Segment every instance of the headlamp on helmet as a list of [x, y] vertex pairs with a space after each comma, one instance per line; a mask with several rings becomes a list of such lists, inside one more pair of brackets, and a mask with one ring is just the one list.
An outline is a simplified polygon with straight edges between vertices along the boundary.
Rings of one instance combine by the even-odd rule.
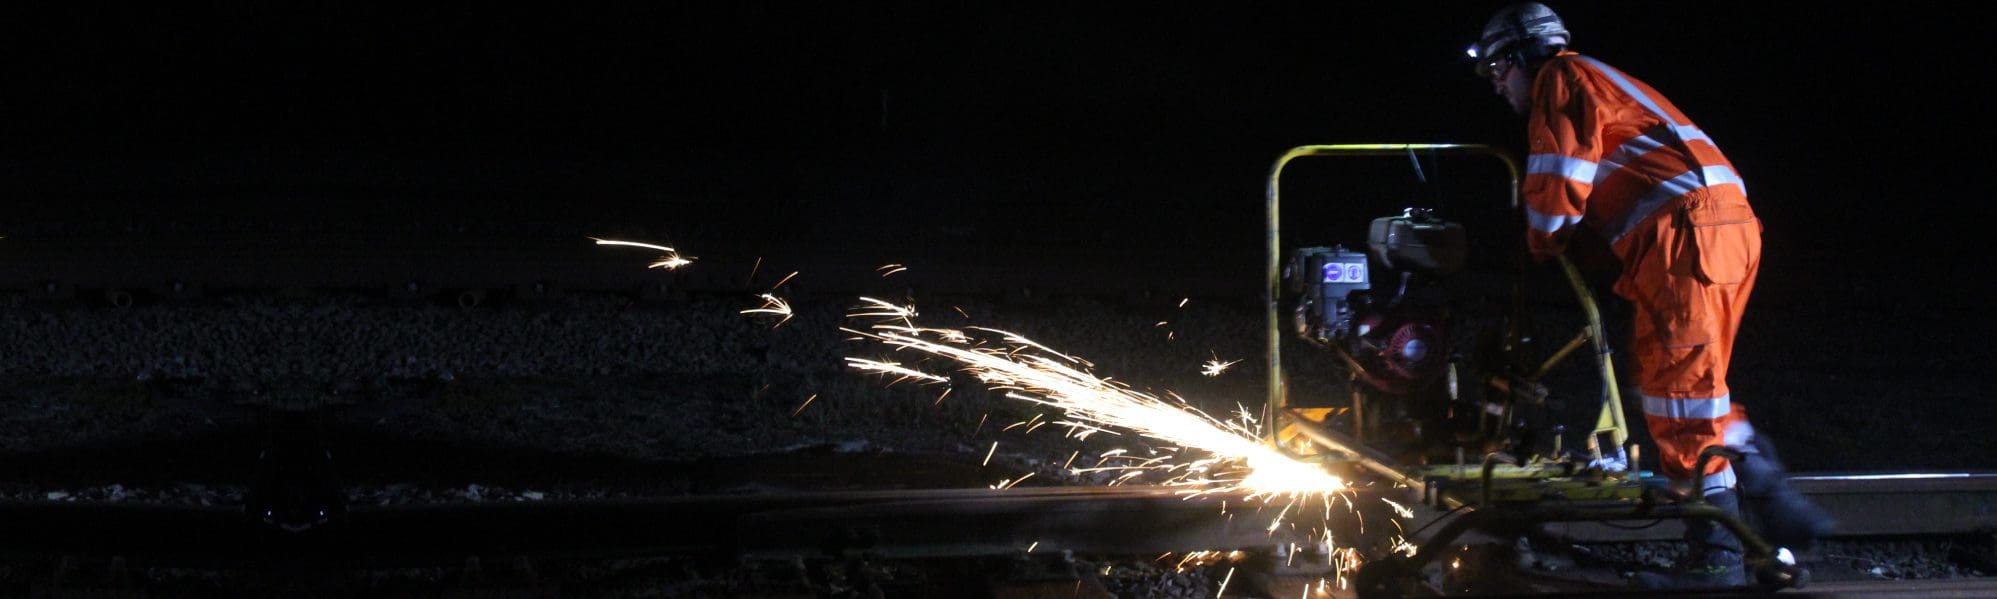
[[1497, 60], [1512, 60], [1520, 64], [1549, 56], [1566, 46], [1571, 36], [1560, 17], [1545, 5], [1535, 2], [1526, 2], [1512, 5], [1498, 11], [1487, 23], [1480, 38], [1466, 50], [1479, 77], [1489, 77]]

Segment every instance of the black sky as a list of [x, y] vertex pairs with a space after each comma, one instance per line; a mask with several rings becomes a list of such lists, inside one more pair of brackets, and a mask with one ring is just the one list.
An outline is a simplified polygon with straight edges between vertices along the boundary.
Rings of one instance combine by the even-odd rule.
[[[318, 2], [280, 8], [252, 2], [17, 10], [4, 15], [6, 92], [0, 100], [0, 178], [15, 219], [63, 219], [121, 211], [197, 218], [239, 210], [284, 212], [276, 197], [309, 197], [321, 217], [387, 194], [416, 212], [522, 218], [595, 210], [639, 218], [699, 197], [738, 209], [786, 211], [803, 223], [872, 208], [984, 218], [1025, 207], [1079, 222], [1157, 214], [1160, 227], [1257, 209], [1267, 164], [1286, 147], [1317, 142], [1465, 142], [1517, 147], [1522, 126], [1468, 69], [1460, 51], [1500, 2], [1421, 1], [1358, 6], [1335, 2], [1189, 6], [985, 3], [629, 3], [587, 7], [457, 2], [375, 5]], [[1988, 131], [1977, 80], [1988, 71], [1987, 25], [1942, 9], [1890, 10], [1871, 5], [1709, 2], [1571, 2], [1555, 4], [1576, 33], [1576, 47], [1652, 83], [1707, 129], [1742, 170], [1775, 237], [1825, 253], [1853, 238], [1944, 244], [1947, 237], [1909, 231], [1962, 231], [1984, 195], [1976, 144]]]

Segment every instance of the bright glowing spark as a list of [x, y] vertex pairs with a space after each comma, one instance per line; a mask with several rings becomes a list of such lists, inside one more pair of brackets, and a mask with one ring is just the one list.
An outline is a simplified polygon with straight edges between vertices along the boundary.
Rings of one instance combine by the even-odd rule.
[[762, 261], [762, 257], [758, 256], [755, 261], [749, 274], [748, 277], [745, 281], [745, 285], [753, 284], [755, 276], [759, 270]]
[[793, 310], [786, 300], [769, 293], [759, 294], [764, 301], [762, 307], [742, 310], [741, 314], [767, 314], [781, 317], [777, 323], [771, 326], [775, 328], [780, 326], [793, 317]]
[[1397, 514], [1402, 518], [1412, 519], [1414, 515], [1411, 509], [1384, 497], [1380, 500], [1391, 506]]
[[1216, 597], [1220, 597], [1225, 596], [1225, 591], [1235, 571], [1235, 568], [1230, 568], [1224, 578], [1216, 592]]
[[877, 272], [882, 272], [881, 277], [884, 278], [891, 275], [908, 270], [908, 268], [899, 264], [888, 264], [877, 268]]
[[692, 262], [694, 258], [681, 256], [679, 252], [674, 248], [652, 244], [627, 241], [609, 240], [597, 238], [590, 238], [600, 245], [614, 245], [638, 247], [656, 250], [664, 253], [660, 259], [651, 264], [648, 268], [664, 268], [669, 270], [676, 269]]
[[1031, 553], [1035, 549], [1039, 543], [1039, 541], [1034, 541], [1026, 550], [1027, 553]]
[[1016, 480], [1010, 479], [1001, 481], [1000, 483], [991, 487], [993, 490], [1004, 490], [1015, 486], [1027, 479], [1032, 477], [1035, 473], [1028, 473]]
[[[1015, 344], [1017, 347], [1006, 349], [1003, 353], [1016, 353], [1030, 349], [1037, 350], [1071, 363], [1086, 366], [1093, 366], [1085, 360], [1059, 352], [1017, 334], [1001, 330], [981, 327], [967, 327], [972, 331], [981, 331], [1000, 335], [1005, 343]], [[970, 339], [967, 333], [947, 330], [937, 330], [936, 332], [944, 336], [946, 341], [961, 344], [968, 344]], [[912, 306], [909, 306], [911, 316], [915, 315]], [[977, 365], [971, 364], [975, 371]]]
[[995, 452], [998, 443], [994, 441], [991, 446], [981, 465], [982, 466], [988, 466], [991, 458]]
[[819, 395], [817, 394], [811, 394], [793, 413], [793, 417], [797, 416], [807, 406]]
[[846, 361], [859, 369], [902, 375], [897, 381], [912, 379], [924, 380], [932, 382], [947, 383], [948, 378], [911, 369], [892, 362], [885, 362], [848, 357]]
[[1191, 298], [1183, 298], [1178, 304], [1178, 308], [1182, 308], [1186, 306], [1190, 299]]
[[800, 271], [794, 271], [781, 279], [770, 288], [773, 290], [780, 287], [799, 274]]
[[1033, 417], [1027, 421], [1017, 422], [1004, 428], [1002, 431], [1009, 431], [1016, 427], [1030, 425], [1040, 420], [1040, 418], [1045, 415], [1037, 413]]
[[1202, 374], [1209, 377], [1216, 377], [1233, 365], [1240, 362], [1242, 360], [1222, 361], [1216, 358], [1208, 361], [1204, 364], [1201, 370]]
[[[877, 318], [898, 319], [906, 322], [919, 315], [917, 311], [913, 305], [897, 305], [881, 300], [869, 297], [861, 297], [860, 300], [866, 304], [860, 311], [847, 315], [854, 318]], [[867, 334], [848, 329], [848, 331], [863, 334]], [[912, 323], [908, 328], [913, 328]]]

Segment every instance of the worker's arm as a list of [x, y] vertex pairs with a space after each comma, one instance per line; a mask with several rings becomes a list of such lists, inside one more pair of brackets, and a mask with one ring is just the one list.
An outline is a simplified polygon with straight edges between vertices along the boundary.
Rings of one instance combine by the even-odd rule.
[[1529, 154], [1522, 192], [1528, 224], [1527, 243], [1534, 257], [1541, 260], [1561, 254], [1586, 211], [1587, 202], [1602, 153], [1600, 121], [1597, 117], [1598, 104], [1580, 81], [1582, 67], [1577, 61], [1556, 59], [1546, 62], [1534, 83], [1534, 99], [1528, 130]]

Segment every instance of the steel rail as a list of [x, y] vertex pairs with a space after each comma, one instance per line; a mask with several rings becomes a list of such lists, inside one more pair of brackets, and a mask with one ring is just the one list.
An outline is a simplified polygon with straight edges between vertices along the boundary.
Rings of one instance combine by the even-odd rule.
[[1238, 493], [1196, 495], [1161, 487], [1018, 487], [1003, 490], [975, 489], [842, 492], [607, 500], [355, 507], [330, 526], [298, 534], [281, 533], [251, 523], [238, 508], [52, 502], [0, 503], [0, 557], [95, 556], [124, 558], [133, 565], [239, 568], [293, 559], [355, 568], [459, 564], [465, 557], [606, 558], [686, 554], [771, 557], [858, 554], [895, 558], [1007, 555], [1037, 552], [1139, 555], [1157, 552], [1262, 548], [1317, 541], [1308, 532], [1322, 526], [1345, 538], [1357, 538], [1363, 519], [1390, 531], [1390, 508], [1360, 491], [1331, 508], [1285, 509], [1285, 504]]

